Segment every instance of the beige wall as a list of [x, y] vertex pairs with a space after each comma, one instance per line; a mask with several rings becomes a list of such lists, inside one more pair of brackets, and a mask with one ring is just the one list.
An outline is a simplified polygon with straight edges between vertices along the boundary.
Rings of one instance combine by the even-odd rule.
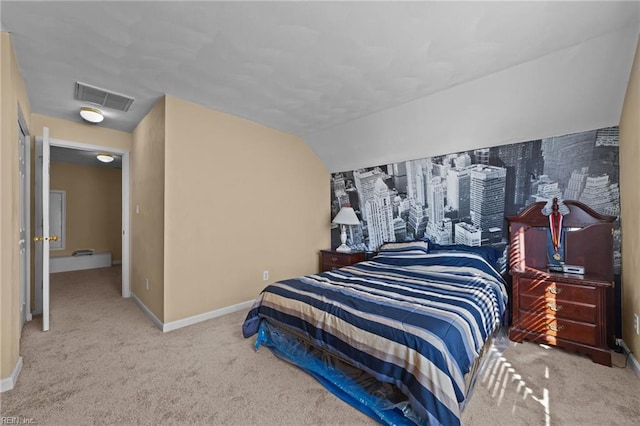
[[97, 253], [109, 251], [112, 255], [112, 261], [122, 261], [122, 173], [120, 169], [52, 162], [50, 170], [50, 189], [55, 190], [62, 190], [66, 192], [66, 217], [65, 248], [61, 250], [51, 250], [51, 257], [70, 255], [76, 250], [80, 249], [93, 248]]
[[640, 352], [640, 336], [636, 335], [633, 329], [633, 313], [640, 315], [640, 193], [638, 186], [640, 179], [640, 40], [639, 39], [634, 62], [623, 108], [620, 124], [620, 176], [621, 198], [622, 256], [622, 329], [623, 339], [638, 360]]
[[32, 118], [32, 135], [37, 136], [41, 136], [43, 127], [48, 127], [50, 130], [50, 138], [101, 146], [130, 150], [132, 145], [132, 134], [86, 123], [80, 123], [33, 113]]
[[[300, 138], [265, 127], [249, 121], [167, 96], [166, 106], [165, 219], [165, 323], [254, 299], [266, 283], [318, 271], [318, 251], [330, 245], [330, 178], [326, 168]], [[262, 270], [270, 270], [269, 282], [262, 280]]]
[[[131, 152], [131, 194], [131, 290], [155, 315], [160, 321], [164, 321], [164, 224], [165, 158], [165, 99], [161, 98], [133, 132], [133, 144]], [[146, 289], [145, 279], [149, 279], [149, 290]], [[136, 205], [139, 209], [139, 214], [136, 213]]]
[[19, 358], [19, 344], [21, 332], [20, 323], [20, 284], [18, 244], [19, 236], [19, 190], [18, 167], [18, 131], [17, 127], [18, 107], [22, 110], [27, 126], [31, 129], [31, 113], [26, 91], [13, 50], [10, 35], [2, 31], [0, 35], [0, 198], [0, 274], [0, 379], [9, 378]]

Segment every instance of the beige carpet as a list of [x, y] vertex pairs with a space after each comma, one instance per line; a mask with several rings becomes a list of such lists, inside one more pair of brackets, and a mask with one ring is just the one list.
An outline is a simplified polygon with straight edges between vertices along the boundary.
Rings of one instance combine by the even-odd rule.
[[[41, 323], [37, 318], [25, 326], [21, 344], [24, 364], [16, 388], [0, 395], [0, 415], [33, 419], [33, 423], [62, 425], [97, 424], [335, 425], [376, 424], [372, 420], [336, 398], [304, 372], [274, 357], [267, 349], [253, 350], [254, 339], [243, 339], [240, 332], [245, 313], [239, 312], [164, 334], [160, 332], [132, 301], [120, 297], [120, 268], [52, 274], [51, 330], [45, 334], [40, 331]], [[588, 358], [532, 344], [510, 345], [502, 357], [496, 356], [489, 368], [478, 380], [474, 394], [462, 417], [464, 425], [626, 425], [637, 424], [640, 417], [640, 381], [630, 369], [608, 368], [592, 363]], [[624, 356], [615, 353], [614, 363], [624, 365]]]

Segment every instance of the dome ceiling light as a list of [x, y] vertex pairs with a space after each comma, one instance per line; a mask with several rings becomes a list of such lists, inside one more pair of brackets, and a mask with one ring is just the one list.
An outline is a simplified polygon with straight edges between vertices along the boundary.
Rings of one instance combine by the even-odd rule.
[[80, 115], [84, 120], [95, 124], [99, 123], [103, 121], [104, 117], [102, 113], [99, 109], [93, 108], [84, 106], [86, 107], [81, 107]]
[[104, 163], [110, 163], [114, 161], [114, 156], [110, 154], [102, 153], [101, 153], [96, 156], [96, 157], [98, 160]]

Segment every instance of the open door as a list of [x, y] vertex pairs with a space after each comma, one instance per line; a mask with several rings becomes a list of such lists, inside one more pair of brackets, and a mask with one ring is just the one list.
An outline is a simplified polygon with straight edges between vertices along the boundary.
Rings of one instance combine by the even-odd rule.
[[36, 311], [41, 310], [43, 318], [43, 331], [49, 331], [49, 256], [50, 240], [57, 240], [57, 236], [49, 236], [49, 223], [50, 152], [49, 129], [46, 127], [43, 128], [43, 138], [36, 138], [36, 215], [35, 219], [36, 225], [36, 236], [34, 237], [36, 254]]

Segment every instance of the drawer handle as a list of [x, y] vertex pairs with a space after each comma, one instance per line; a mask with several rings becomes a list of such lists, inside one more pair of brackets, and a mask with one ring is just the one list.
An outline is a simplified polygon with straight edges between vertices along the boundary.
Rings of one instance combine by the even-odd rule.
[[551, 324], [547, 324], [548, 329], [549, 329], [552, 331], [556, 332], [560, 331], [564, 329], [564, 326], [562, 325]]
[[562, 288], [552, 287], [548, 287], [547, 290], [550, 293], [556, 295], [561, 293], [563, 289]]
[[548, 303], [547, 306], [551, 311], [556, 312], [560, 311], [563, 307], [563, 305], [560, 305]]
[[332, 257], [332, 262], [335, 262], [339, 259], [337, 257]]

